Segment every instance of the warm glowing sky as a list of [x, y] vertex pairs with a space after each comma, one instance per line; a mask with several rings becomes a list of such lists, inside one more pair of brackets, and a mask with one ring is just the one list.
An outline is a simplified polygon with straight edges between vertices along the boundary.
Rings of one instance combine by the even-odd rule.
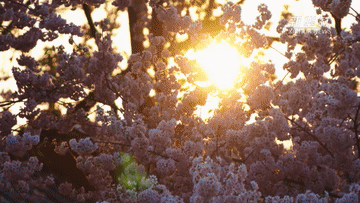
[[[272, 13], [271, 21], [275, 23], [280, 19], [280, 13], [283, 9], [283, 5], [286, 4], [290, 5], [289, 10], [297, 16], [306, 16], [315, 15], [315, 9], [312, 4], [312, 0], [278, 0], [274, 3], [276, 1], [262, 0], [246, 0], [244, 5], [242, 5], [242, 19], [247, 23], [252, 23], [258, 14], [257, 7], [260, 3], [264, 3], [268, 5], [269, 9]], [[121, 25], [117, 31], [118, 35], [114, 41], [117, 41], [118, 49], [126, 53], [128, 57], [131, 51], [127, 10], [121, 13], [119, 21]], [[81, 8], [76, 11], [66, 11], [63, 16], [68, 22], [72, 22], [79, 25], [86, 23], [86, 19]], [[12, 62], [7, 59], [11, 56], [12, 50], [0, 53], [0, 58], [3, 64], [1, 72], [10, 72], [15, 57]], [[94, 21], [98, 21], [106, 17], [103, 11], [103, 5], [93, 11], [92, 16]], [[349, 15], [343, 20], [342, 26], [348, 28], [355, 18]], [[275, 59], [281, 63], [285, 62], [284, 58], [273, 52], [275, 54], [270, 54], [271, 58]], [[352, 1], [352, 7], [359, 11], [360, 11], [360, 1]], [[41, 43], [29, 54], [38, 53], [42, 50], [43, 43]], [[58, 39], [53, 42], [53, 44], [61, 44], [62, 39]], [[274, 47], [281, 49], [285, 47], [278, 44], [274, 44]], [[274, 31], [277, 26], [272, 26], [272, 32], [275, 35]], [[219, 2], [226, 2], [226, 0], [216, 0]], [[68, 50], [71, 50], [70, 46]], [[15, 54], [19, 56], [19, 53]]]
[[225, 42], [221, 43], [216, 43], [210, 44], [208, 48], [204, 50], [195, 53], [191, 50], [193, 52], [188, 51], [186, 55], [190, 60], [195, 59], [206, 69], [210, 76], [210, 78], [218, 87], [222, 89], [231, 88], [239, 70], [238, 70], [241, 64], [241, 56], [235, 47], [233, 47], [229, 44]]

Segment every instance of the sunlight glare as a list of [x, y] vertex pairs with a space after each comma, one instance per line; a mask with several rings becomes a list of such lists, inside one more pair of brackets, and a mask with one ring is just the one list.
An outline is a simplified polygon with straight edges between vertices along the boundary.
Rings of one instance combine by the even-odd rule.
[[241, 62], [241, 57], [237, 49], [226, 42], [216, 43], [211, 44], [208, 48], [196, 52], [190, 51], [185, 55], [190, 59], [195, 59], [208, 73], [212, 82], [214, 82], [219, 88], [224, 89], [230, 88], [233, 86], [234, 82], [238, 75]]

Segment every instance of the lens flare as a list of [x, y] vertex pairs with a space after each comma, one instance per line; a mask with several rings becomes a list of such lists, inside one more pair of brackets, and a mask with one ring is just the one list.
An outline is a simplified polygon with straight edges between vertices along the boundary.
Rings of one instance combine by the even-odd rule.
[[209, 46], [205, 49], [196, 52], [192, 51], [189, 52], [185, 55], [190, 59], [195, 59], [208, 73], [212, 82], [214, 82], [219, 88], [224, 89], [230, 88], [233, 86], [234, 82], [238, 75], [241, 62], [241, 57], [237, 49], [226, 42], [222, 42], [220, 43], [214, 43]]

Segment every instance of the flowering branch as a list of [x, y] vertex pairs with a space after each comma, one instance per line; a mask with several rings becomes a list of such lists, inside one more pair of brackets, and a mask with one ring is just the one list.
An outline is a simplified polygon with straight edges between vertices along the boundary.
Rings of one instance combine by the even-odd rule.
[[[131, 145], [129, 144], [127, 144], [119, 142], [104, 141], [94, 140], [94, 141], [98, 143], [113, 144], [119, 145], [127, 147], [131, 147]], [[168, 156], [163, 154], [161, 154], [152, 150], [147, 150], [147, 152], [149, 152], [155, 155], [160, 156], [167, 159], [171, 157]], [[179, 162], [180, 162], [179, 160], [172, 158], [174, 161]]]
[[254, 152], [254, 150], [244, 159], [239, 159], [232, 157], [232, 160], [236, 162], [239, 162], [244, 164], [247, 160]]
[[298, 127], [304, 132], [314, 139], [315, 140], [330, 154], [333, 159], [334, 157], [334, 156], [332, 152], [325, 146], [326, 145], [322, 143], [315, 135], [311, 133], [306, 129], [300, 125], [295, 121], [291, 119], [286, 116], [284, 117], [291, 122], [291, 123], [296, 125]]
[[[70, 182], [55, 186], [63, 196], [77, 197], [77, 201], [120, 202], [270, 202], [347, 202], [358, 199], [360, 174], [359, 170], [360, 146], [359, 128], [360, 101], [354, 84], [360, 76], [360, 69], [358, 65], [360, 16], [350, 5], [350, 0], [345, 2], [333, 1], [325, 5], [323, 1], [312, 0], [319, 16], [322, 11], [331, 13], [335, 19], [336, 33], [324, 26], [317, 32], [292, 33], [286, 19], [280, 20], [276, 29], [280, 36], [271, 37], [263, 34], [273, 15], [265, 4], [259, 5], [255, 24], [246, 24], [241, 18], [243, 0], [225, 3], [222, 8], [223, 13], [220, 22], [209, 28], [212, 21], [211, 12], [217, 5], [210, 5], [198, 11], [208, 13], [204, 19], [194, 22], [188, 14], [192, 3], [173, 4], [162, 0], [150, 0], [149, 4], [153, 9], [152, 15], [148, 15], [147, 0], [113, 0], [114, 10], [129, 10], [131, 34], [133, 53], [127, 62], [127, 69], [114, 76], [123, 58], [113, 47], [112, 22], [106, 19], [98, 23], [92, 21], [90, 5], [97, 7], [108, 1], [55, 1], [32, 1], [6, 0], [0, 9], [0, 20], [3, 24], [0, 29], [0, 50], [5, 51], [11, 48], [27, 53], [41, 41], [51, 41], [63, 34], [72, 34], [69, 43], [75, 50], [69, 55], [63, 46], [46, 53], [46, 60], [39, 61], [25, 53], [17, 60], [20, 67], [13, 67], [13, 74], [19, 90], [10, 98], [10, 91], [2, 94], [10, 101], [0, 102], [0, 107], [4, 108], [25, 101], [18, 114], [7, 111], [0, 112], [1, 151], [0, 162], [0, 194], [19, 196], [33, 201], [34, 191], [43, 193], [50, 203], [59, 196], [39, 179], [31, 173], [43, 162], [45, 172], [55, 175], [57, 185], [62, 177]], [[196, 105], [205, 105], [207, 96], [219, 89], [188, 87], [197, 82], [196, 73], [200, 74], [185, 56], [174, 56], [184, 50], [175, 36], [186, 33], [193, 49], [199, 49], [194, 44], [206, 44], [210, 38], [215, 41], [223, 40], [234, 44], [241, 55], [247, 58], [253, 54], [260, 54], [247, 69], [242, 69], [241, 78], [233, 89], [216, 95], [222, 100], [214, 115], [205, 123], [195, 113]], [[97, 51], [89, 49], [82, 44], [74, 44], [73, 35], [84, 37], [80, 27], [66, 22], [56, 8], [69, 7], [76, 10], [81, 6], [86, 17], [91, 37], [96, 39]], [[282, 79], [274, 82], [275, 64], [261, 60], [263, 51], [271, 48], [290, 60], [282, 67], [288, 71]], [[348, 14], [350, 8], [357, 20], [348, 32], [341, 33], [341, 19]], [[90, 119], [90, 108], [99, 102], [112, 108], [108, 112], [98, 106], [95, 122]], [[285, 55], [271, 45], [275, 41], [285, 44], [287, 48]], [[275, 142], [288, 140], [293, 136], [293, 148], [287, 149]], [[146, 38], [143, 32], [145, 27], [149, 28], [149, 49], [144, 51], [143, 42]], [[17, 131], [17, 116], [27, 118], [27, 124]], [[120, 186], [118, 179], [137, 188], [131, 191]], [[48, 110], [42, 111], [37, 107], [45, 102], [51, 104]], [[60, 104], [59, 110], [67, 109], [66, 113], [53, 112], [55, 104]], [[114, 103], [119, 97], [122, 101], [121, 109]], [[283, 84], [290, 72], [292, 81]], [[40, 136], [40, 140], [30, 137], [29, 133]], [[255, 120], [249, 123], [254, 113], [258, 113]], [[75, 103], [66, 103], [62, 100], [72, 99]], [[95, 26], [102, 27], [98, 34]], [[299, 45], [303, 46], [301, 50], [294, 49]], [[296, 76], [304, 73], [305, 79]], [[344, 196], [333, 195], [335, 191]], [[207, 142], [203, 137], [211, 137]], [[134, 160], [144, 164], [139, 166]], [[218, 65], [219, 72], [223, 65]]]

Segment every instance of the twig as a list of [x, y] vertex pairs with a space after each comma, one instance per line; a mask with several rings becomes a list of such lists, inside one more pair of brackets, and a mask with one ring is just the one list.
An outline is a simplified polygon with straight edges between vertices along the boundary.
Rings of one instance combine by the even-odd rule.
[[[114, 86], [109, 79], [105, 76], [106, 84], [107, 87], [114, 93], [115, 93], [116, 97], [119, 98], [121, 96], [116, 90]], [[118, 112], [120, 110], [115, 103], [115, 101], [110, 105], [109, 105], [115, 112], [115, 113], [119, 119], [120, 116]], [[111, 88], [110, 86], [111, 84]]]
[[242, 5], [245, 1], [246, 0], [241, 0], [235, 4], [233, 5]]
[[[148, 153], [149, 152], [162, 157], [165, 158], [169, 159], [170, 157], [166, 155], [161, 154], [154, 151], [150, 151], [149, 149]], [[170, 158], [177, 162], [181, 162], [179, 160], [172, 158]]]
[[37, 13], [37, 11], [35, 9], [31, 8], [28, 6], [30, 3], [30, 2], [29, 0], [26, 4], [22, 4], [18, 2], [11, 0], [6, 0], [10, 2], [18, 5], [28, 9], [29, 10], [33, 11], [33, 12]]
[[279, 88], [281, 84], [282, 84], [284, 80], [288, 75], [290, 72], [288, 71], [286, 75], [282, 78], [281, 83], [279, 83], [275, 89], [274, 90], [274, 91]]
[[0, 102], [0, 107], [2, 107], [15, 104], [16, 103], [24, 101], [21, 99], [22, 100], [10, 101]]
[[338, 52], [332, 57], [331, 58], [328, 62], [329, 65], [334, 62], [337, 58], [345, 49], [344, 47], [343, 49], [342, 49]]
[[250, 156], [254, 153], [254, 150], [243, 160], [232, 157], [232, 160], [236, 162], [245, 163]]
[[350, 9], [351, 9], [358, 15], [360, 15], [354, 8], [350, 7]]
[[353, 15], [355, 14], [350, 13], [348, 14], [356, 18], [357, 20], [358, 16]]
[[[345, 51], [345, 48], [343, 48], [332, 57], [331, 58], [328, 62], [329, 65], [335, 61], [340, 54], [344, 51]], [[357, 38], [353, 40], [349, 42], [351, 43], [348, 44], [349, 46], [353, 44], [352, 43], [358, 42], [360, 39], [360, 37]]]
[[[277, 86], [274, 90], [274, 91], [279, 88], [279, 87], [283, 82], [286, 77], [287, 77], [290, 72], [288, 71], [287, 70], [287, 74], [282, 78], [281, 83], [280, 82]], [[285, 57], [289, 60], [289, 58], [278, 50], [271, 46], [269, 47], [271, 48], [280, 54]]]
[[14, 23], [14, 21], [12, 21], [4, 28], [5, 27], [1, 27], [3, 28], [2, 31], [2, 35], [6, 35], [7, 34], [12, 30]]
[[216, 148], [210, 156], [211, 157], [213, 157], [219, 148], [225, 146], [225, 143], [220, 146], [217, 146]]
[[282, 53], [278, 50], [273, 47], [274, 46], [268, 46], [273, 49], [280, 54], [288, 59], [289, 59], [286, 55]]
[[272, 173], [275, 174], [275, 172], [270, 169], [264, 162], [264, 160], [260, 160], [262, 161], [259, 161], [264, 167]]
[[131, 147], [131, 145], [119, 142], [104, 141], [101, 141], [93, 139], [95, 142], [109, 144], [115, 144], [128, 147]]
[[293, 124], [294, 124], [307, 134], [315, 140], [330, 154], [333, 159], [334, 157], [334, 156], [330, 150], [318, 139], [315, 135], [311, 133], [306, 129], [293, 120], [291, 119], [286, 116], [284, 117], [291, 122]]
[[348, 113], [347, 115], [342, 121], [339, 126], [340, 127], [341, 127], [343, 123], [344, 123], [347, 118], [348, 118], [352, 119]]
[[356, 19], [358, 19], [360, 16], [360, 15], [354, 8], [350, 7], [350, 9], [354, 11], [357, 15]]

